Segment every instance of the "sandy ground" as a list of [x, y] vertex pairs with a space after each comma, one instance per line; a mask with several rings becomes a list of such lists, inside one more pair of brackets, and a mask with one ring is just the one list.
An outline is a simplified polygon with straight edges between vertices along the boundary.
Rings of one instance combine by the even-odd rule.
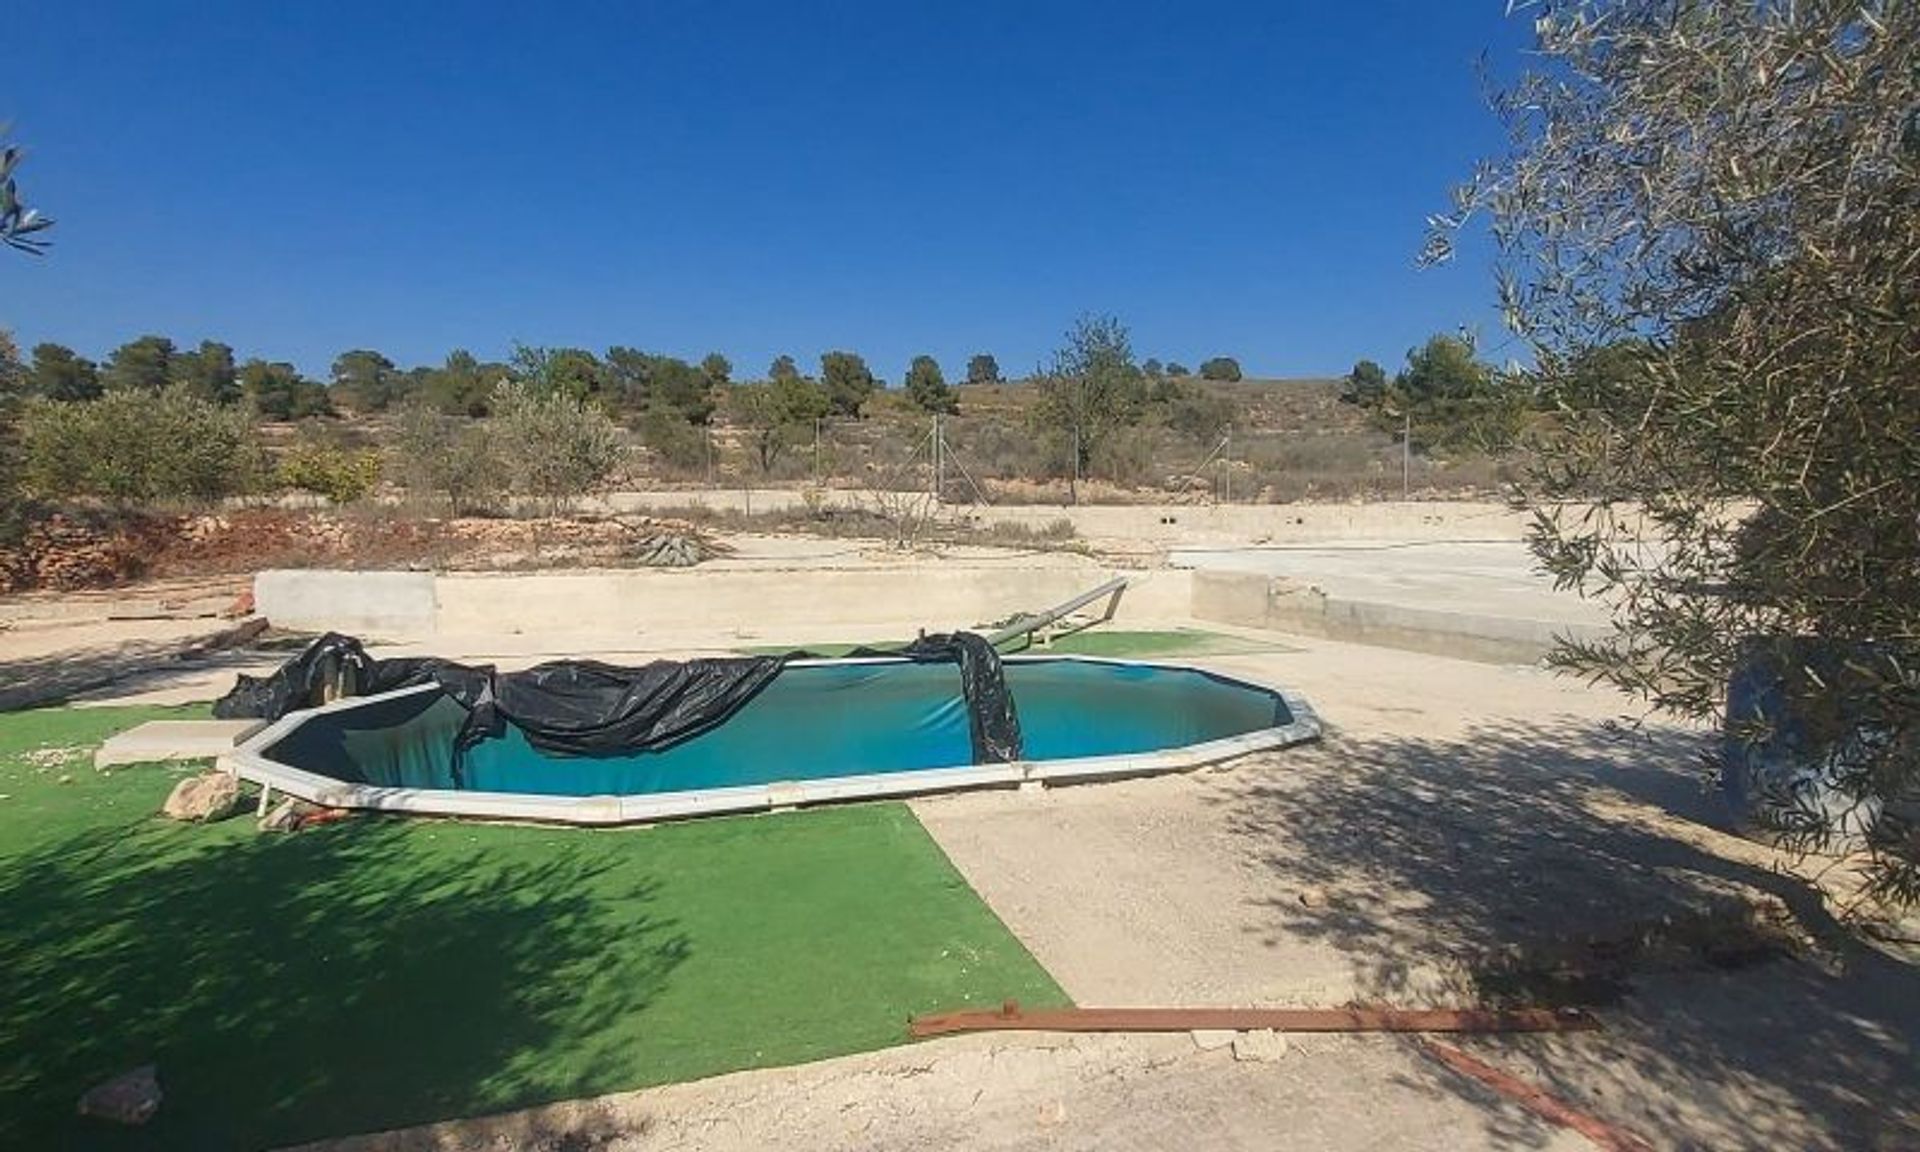
[[9, 710], [51, 700], [86, 696], [105, 686], [111, 696], [173, 690], [190, 683], [187, 699], [207, 699], [213, 686], [231, 683], [236, 657], [227, 653], [190, 661], [176, 659], [182, 652], [204, 646], [236, 625], [226, 614], [248, 582], [241, 577], [212, 580], [158, 582], [116, 591], [0, 597], [0, 710]]
[[1691, 964], [1635, 975], [1601, 1037], [1524, 1038], [1476, 1046], [1660, 1146], [1841, 1148], [1920, 1147], [1920, 1079], [1914, 1073], [1920, 1025], [1920, 971], [1849, 941], [1813, 889], [1782, 874], [1773, 853], [1725, 832], [1717, 799], [1702, 790], [1694, 765], [1695, 733], [1656, 728], [1620, 738], [1605, 726], [1625, 711], [1619, 698], [1531, 669], [1493, 667], [1316, 641], [1297, 641], [1298, 651], [1206, 660], [1207, 665], [1300, 689], [1333, 729], [1321, 746], [1244, 760], [1219, 770], [1033, 795], [975, 794], [916, 802], [924, 822], [994, 908], [1081, 1004], [1329, 1004], [1348, 1000], [1454, 1004], [1475, 997], [1468, 965], [1513, 946], [1545, 946], [1757, 900], [1780, 900], [1833, 950], [1823, 965], [1787, 959], [1731, 973]]
[[1227, 1050], [1201, 1051], [1186, 1037], [974, 1037], [940, 1040], [790, 1069], [763, 1070], [494, 1118], [312, 1146], [310, 1152], [494, 1152], [601, 1148], [613, 1152], [681, 1152], [694, 1149], [1102, 1149], [1137, 1152], [1188, 1149], [1364, 1148], [1386, 1152], [1523, 1147], [1549, 1152], [1576, 1152], [1589, 1147], [1579, 1136], [1546, 1125], [1518, 1111], [1473, 1101], [1406, 1042], [1365, 1043], [1337, 1037], [1297, 1038], [1278, 1062], [1240, 1062]]

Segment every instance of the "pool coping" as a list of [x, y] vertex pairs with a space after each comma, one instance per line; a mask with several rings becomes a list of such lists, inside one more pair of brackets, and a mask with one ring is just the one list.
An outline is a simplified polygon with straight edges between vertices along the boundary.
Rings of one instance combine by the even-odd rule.
[[[1255, 752], [1275, 750], [1319, 738], [1323, 728], [1311, 705], [1297, 692], [1186, 664], [1068, 655], [1006, 656], [1007, 663], [1065, 661], [1186, 671], [1281, 697], [1293, 722], [1230, 737], [1153, 752], [959, 766], [888, 773], [862, 774], [639, 795], [570, 796], [388, 787], [355, 783], [313, 773], [269, 758], [264, 752], [312, 717], [440, 689], [429, 683], [367, 696], [342, 698], [315, 708], [295, 711], [254, 733], [217, 762], [220, 770], [263, 787], [262, 805], [273, 791], [325, 807], [426, 815], [598, 826], [647, 823], [709, 815], [783, 810], [818, 804], [989, 788], [1031, 788], [1187, 771]], [[908, 663], [898, 656], [792, 660], [791, 666]]]

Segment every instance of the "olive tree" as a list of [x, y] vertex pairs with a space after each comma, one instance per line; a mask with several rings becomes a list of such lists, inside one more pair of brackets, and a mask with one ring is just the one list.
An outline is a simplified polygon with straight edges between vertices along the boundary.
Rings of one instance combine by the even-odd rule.
[[[1920, 408], [1913, 385], [1920, 358], [1920, 5], [1894, 0], [1809, 0], [1738, 3], [1574, 0], [1534, 11], [1538, 63], [1494, 96], [1511, 144], [1456, 191], [1452, 210], [1434, 219], [1425, 258], [1446, 259], [1454, 233], [1478, 217], [1491, 223], [1499, 300], [1508, 325], [1530, 346], [1551, 430], [1521, 495], [1532, 508], [1531, 547], [1560, 583], [1609, 600], [1615, 616], [1611, 639], [1562, 647], [1559, 666], [1623, 687], [1661, 710], [1728, 723], [1729, 751], [1797, 732], [1803, 748], [1827, 748], [1824, 786], [1877, 806], [1911, 792], [1920, 771], [1920, 547]], [[1909, 902], [1920, 896], [1920, 872], [1883, 842], [1868, 865], [1868, 895]], [[1729, 680], [1768, 668], [1776, 713], [1728, 713]], [[1812, 808], [1792, 831], [1814, 845], [1834, 829], [1828, 813]]]
[[556, 515], [609, 479], [621, 464], [624, 454], [617, 428], [598, 405], [558, 389], [546, 390], [528, 382], [504, 381], [495, 386], [490, 402], [495, 435], [511, 474], [512, 491], [531, 500], [540, 513]]
[[[38, 234], [55, 223], [21, 201], [14, 173], [25, 155], [19, 146], [9, 145], [0, 149], [0, 242], [19, 251], [37, 255], [45, 252], [49, 242]], [[0, 136], [4, 135], [6, 126], [0, 123]]]

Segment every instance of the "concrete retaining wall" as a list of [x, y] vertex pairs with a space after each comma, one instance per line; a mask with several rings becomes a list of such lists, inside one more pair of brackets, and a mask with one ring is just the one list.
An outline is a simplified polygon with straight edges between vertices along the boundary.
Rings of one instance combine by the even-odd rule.
[[[833, 639], [836, 629], [932, 630], [983, 625], [1059, 603], [1108, 579], [1115, 572], [1091, 563], [1028, 568], [950, 564], [906, 568], [677, 570], [591, 570], [524, 573], [266, 571], [255, 578], [258, 611], [278, 626], [309, 631], [335, 630], [386, 641], [422, 642], [441, 637], [635, 637], [724, 633], [799, 642]], [[1126, 573], [1134, 582], [1121, 600], [1117, 621], [1134, 627], [1190, 620], [1293, 633], [1495, 663], [1535, 663], [1551, 650], [1558, 636], [1598, 637], [1604, 627], [1447, 611], [1327, 596], [1316, 588], [1258, 573], [1158, 569]]]
[[1560, 637], [1595, 638], [1608, 634], [1606, 627], [1419, 608], [1383, 602], [1341, 599], [1286, 579], [1251, 573], [1195, 571], [1192, 586], [1192, 617], [1199, 620], [1403, 649], [1483, 662], [1530, 664], [1543, 659]]
[[257, 611], [276, 626], [305, 631], [334, 631], [386, 639], [406, 639], [433, 635], [437, 613], [436, 576], [429, 572], [306, 570], [269, 570], [258, 573], [253, 583]]
[[[257, 610], [278, 626], [304, 630], [336, 630], [389, 641], [423, 641], [439, 636], [733, 632], [743, 634], [842, 627], [949, 628], [983, 625], [1022, 611], [1038, 611], [1086, 591], [1115, 575], [1112, 570], [1091, 564], [1026, 569], [958, 564], [907, 568], [776, 570], [592, 570], [525, 573], [431, 573], [268, 570], [256, 578]], [[1192, 573], [1176, 570], [1127, 573], [1134, 581], [1121, 600], [1117, 620], [1138, 624], [1184, 619], [1188, 616]], [[829, 631], [805, 639], [832, 639]]]
[[[440, 632], [451, 633], [676, 629], [751, 630], [869, 625], [903, 625], [936, 629], [985, 624], [1024, 610], [1041, 610], [1099, 584], [1112, 574], [1105, 569], [1020, 569], [943, 566], [894, 569], [705, 572], [698, 570], [444, 575], [438, 581]], [[1121, 619], [1176, 618], [1186, 615], [1190, 581], [1163, 578], [1182, 574], [1154, 572], [1123, 596]]]

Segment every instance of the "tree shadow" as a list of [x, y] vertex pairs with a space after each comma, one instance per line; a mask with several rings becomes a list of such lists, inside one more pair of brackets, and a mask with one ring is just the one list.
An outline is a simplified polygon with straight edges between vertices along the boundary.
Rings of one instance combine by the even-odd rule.
[[[190, 828], [147, 821], [53, 839], [16, 856], [0, 882], [0, 966], [9, 984], [0, 1015], [0, 1146], [28, 1148], [191, 1148], [262, 1147], [472, 1114], [578, 1094], [598, 1062], [598, 1022], [645, 1008], [690, 952], [685, 934], [646, 911], [656, 885], [624, 878], [567, 846], [544, 846], [536, 861], [496, 859], [448, 832], [436, 849], [396, 822], [366, 821], [273, 838], [237, 828]], [[74, 1115], [77, 1095], [96, 1082], [148, 1061], [157, 1062], [166, 1102], [146, 1128], [124, 1129]]]
[[209, 649], [197, 641], [163, 640], [131, 640], [124, 643], [61, 651], [0, 662], [0, 713], [64, 702], [110, 685], [120, 694], [161, 690], [191, 684], [214, 672], [250, 670], [285, 659], [283, 654], [251, 648]]
[[[1483, 724], [1457, 740], [1330, 735], [1322, 748], [1222, 782], [1229, 825], [1247, 844], [1272, 892], [1259, 909], [1266, 937], [1319, 940], [1350, 959], [1363, 998], [1401, 1002], [1560, 998], [1611, 1003], [1601, 1036], [1528, 1037], [1474, 1042], [1550, 1086], [1664, 1146], [1872, 1148], [1920, 1144], [1920, 1078], [1914, 1075], [1920, 1020], [1920, 970], [1857, 941], [1804, 879], [1772, 864], [1769, 852], [1716, 831], [1726, 820], [1699, 780], [1698, 737], [1670, 729], [1624, 738], [1593, 722], [1558, 717], [1538, 724]], [[1505, 1141], [1538, 1145], [1546, 1130], [1515, 1108], [1491, 1105], [1488, 1122]], [[1450, 1078], [1436, 1073], [1421, 1090], [1438, 1091]]]

